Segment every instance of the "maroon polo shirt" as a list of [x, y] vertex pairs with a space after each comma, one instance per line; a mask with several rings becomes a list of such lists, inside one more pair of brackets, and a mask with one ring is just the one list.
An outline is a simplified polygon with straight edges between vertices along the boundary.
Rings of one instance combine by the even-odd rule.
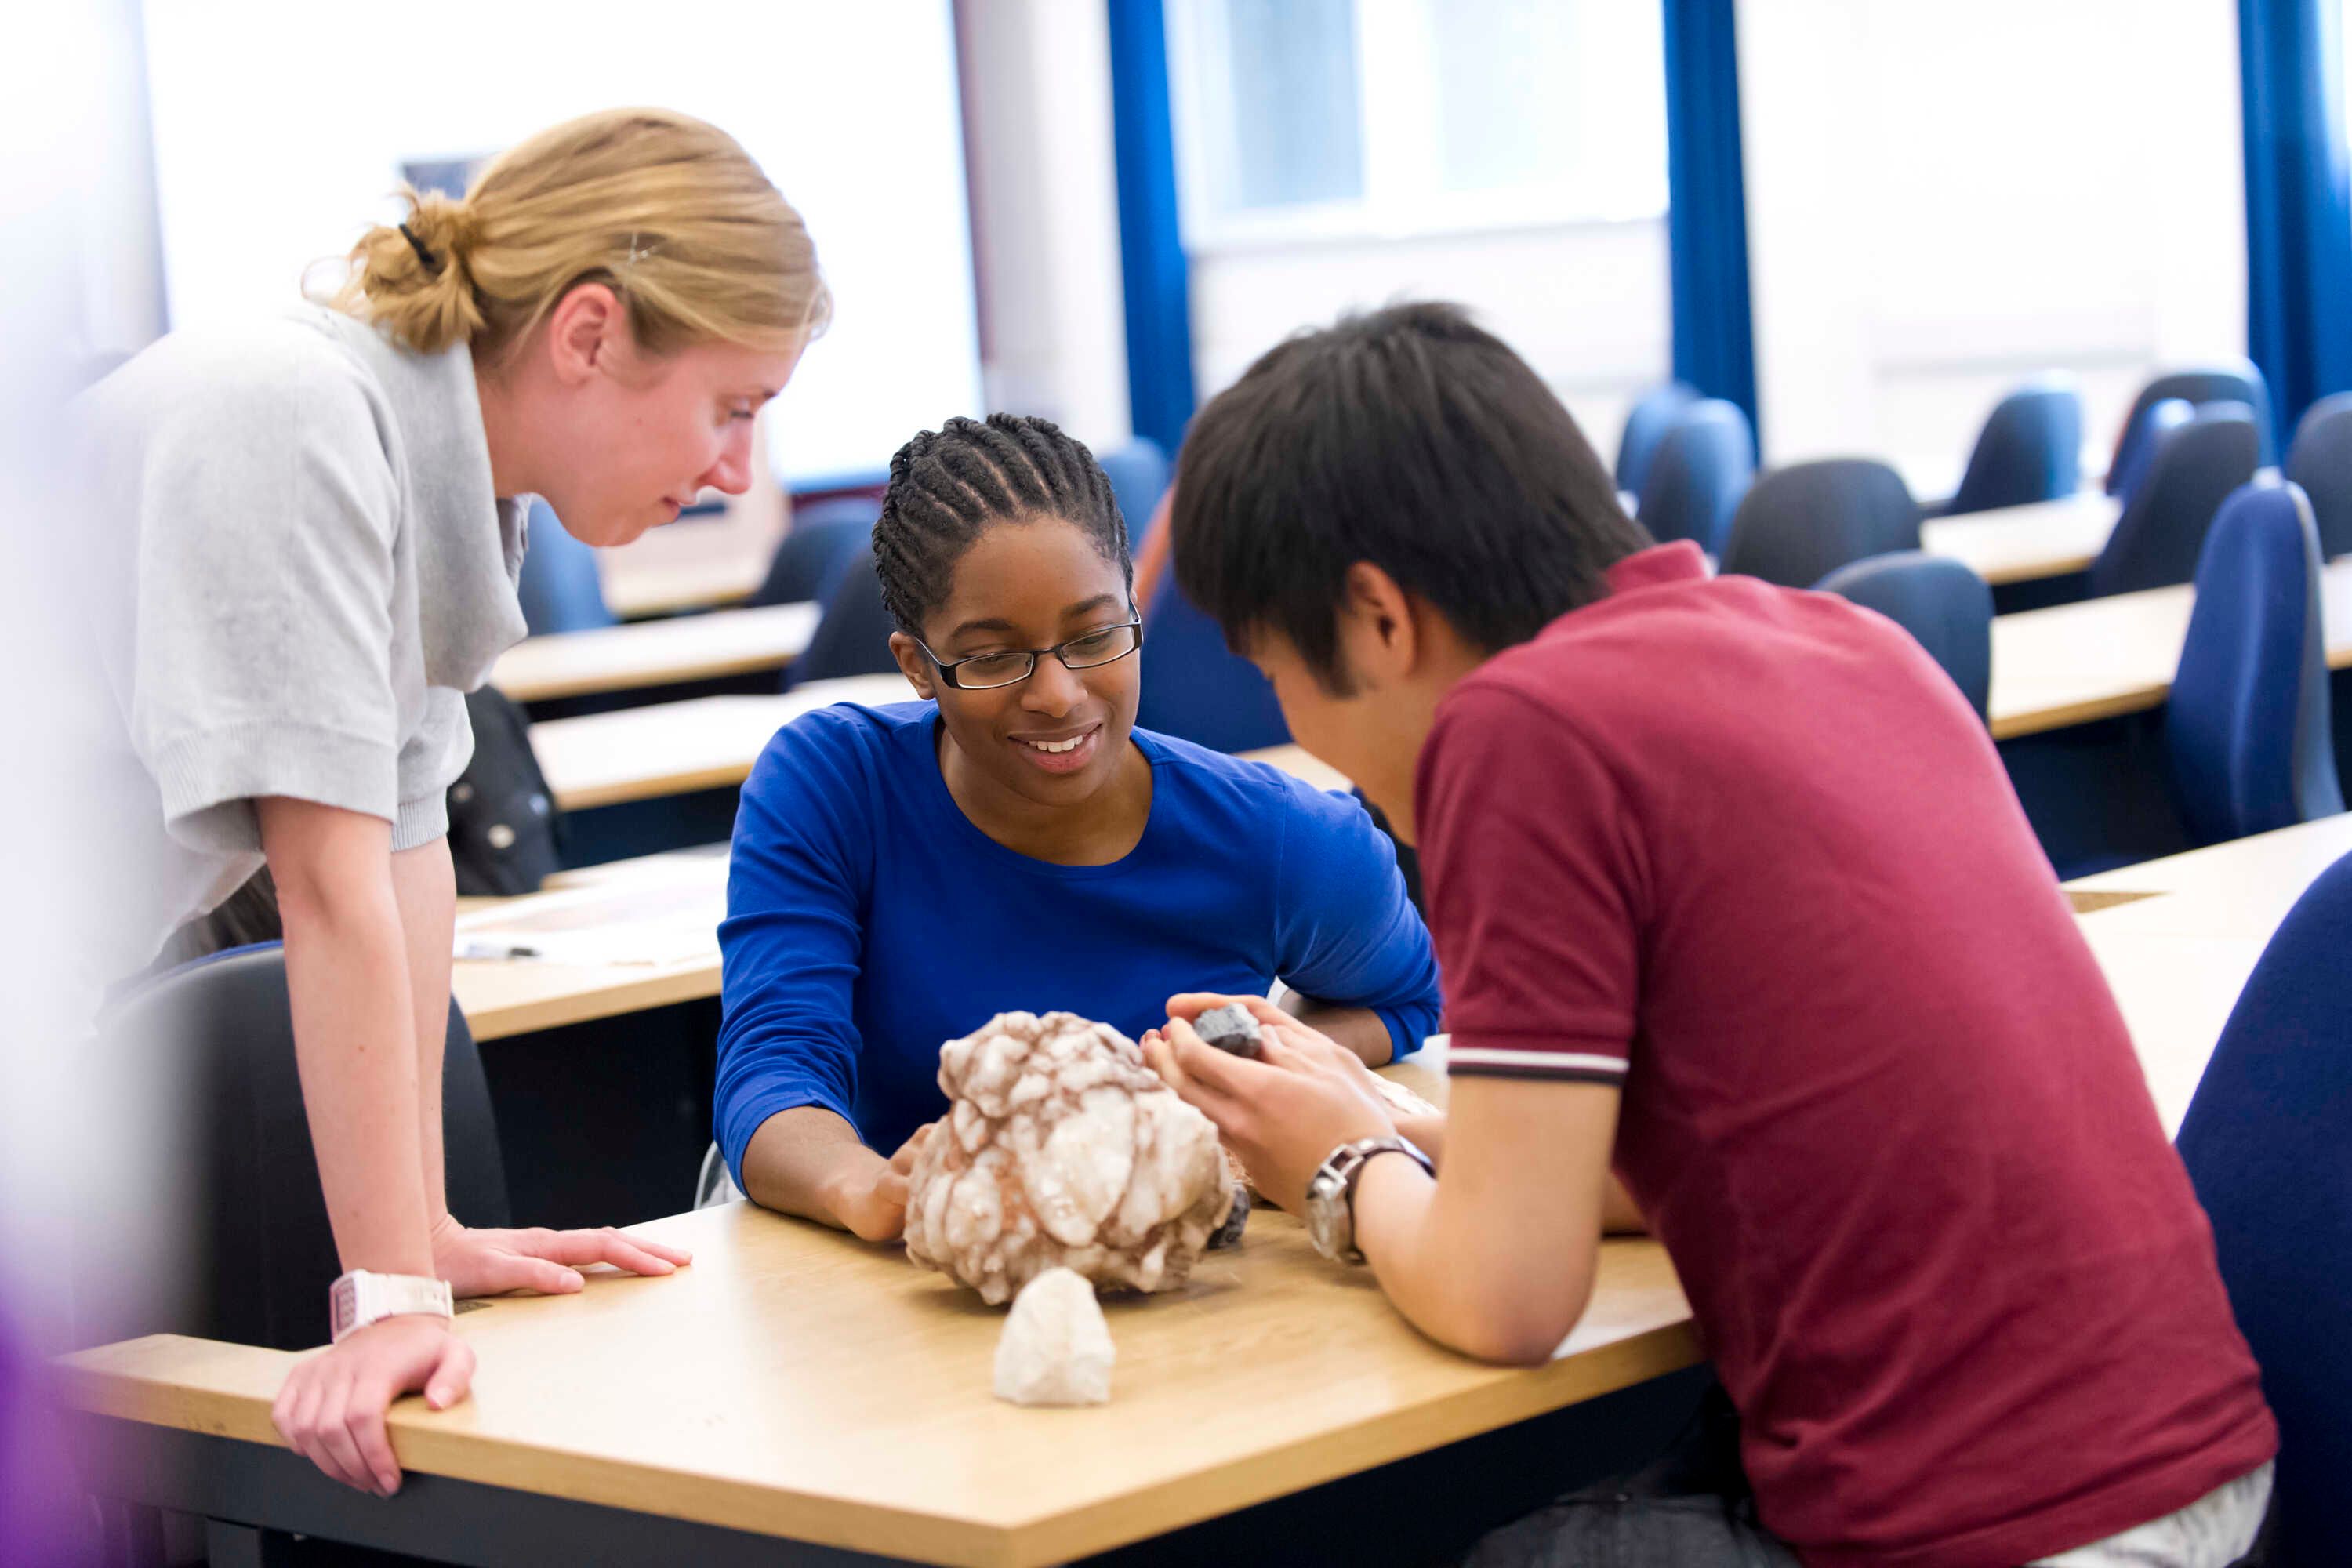
[[1645, 550], [1612, 570], [1612, 594], [1484, 664], [1444, 700], [1418, 763], [1415, 815], [1453, 1038], [1452, 1074], [1621, 1084], [1615, 1167], [1675, 1263], [1715, 1368], [1743, 1416], [1743, 1457], [1765, 1523], [1814, 1565], [2016, 1563], [2097, 1540], [2181, 1508], [2273, 1456], [2277, 1435], [2219, 1277], [2210, 1228], [2157, 1116], [2125, 1026], [1980, 722], [1937, 666], [1892, 623], [1832, 596], [1707, 575], [1693, 544]]

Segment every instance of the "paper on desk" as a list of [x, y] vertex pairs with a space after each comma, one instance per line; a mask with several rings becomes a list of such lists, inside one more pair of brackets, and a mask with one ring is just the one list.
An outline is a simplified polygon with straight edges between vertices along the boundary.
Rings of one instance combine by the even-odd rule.
[[454, 956], [459, 959], [509, 959], [586, 965], [640, 964], [651, 966], [683, 963], [708, 957], [717, 952], [716, 931], [640, 926], [621, 926], [609, 929], [515, 933], [478, 931], [458, 933], [454, 943]]

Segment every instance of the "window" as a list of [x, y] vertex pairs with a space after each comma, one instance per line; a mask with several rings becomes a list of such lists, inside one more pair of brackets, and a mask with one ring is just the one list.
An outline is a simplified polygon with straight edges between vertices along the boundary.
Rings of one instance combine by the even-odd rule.
[[1630, 0], [1168, 0], [1170, 57], [1186, 245], [1194, 251], [1315, 238], [1396, 237], [1489, 227], [1654, 218], [1666, 209], [1666, 161], [1661, 6]]

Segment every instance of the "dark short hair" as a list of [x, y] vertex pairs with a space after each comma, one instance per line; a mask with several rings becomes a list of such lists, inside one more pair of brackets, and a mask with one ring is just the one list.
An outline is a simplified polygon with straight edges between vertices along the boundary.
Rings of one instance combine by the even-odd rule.
[[1079, 528], [1105, 561], [1120, 568], [1131, 592], [1133, 574], [1126, 524], [1106, 476], [1086, 446], [1044, 418], [998, 413], [982, 421], [950, 417], [939, 431], [921, 431], [893, 456], [882, 512], [873, 531], [873, 552], [885, 603], [900, 630], [919, 637], [922, 620], [950, 597], [955, 562], [985, 530], [998, 523], [1059, 518]]
[[1525, 362], [1454, 305], [1417, 301], [1351, 317], [1278, 344], [1196, 416], [1181, 454], [1171, 518], [1175, 571], [1183, 591], [1216, 621], [1237, 650], [1260, 627], [1282, 633], [1327, 689], [1347, 689], [1338, 660], [1336, 616], [1350, 565], [1368, 561], [1431, 605], [1471, 644], [1492, 652], [1528, 639], [1559, 615], [1607, 595], [1607, 567], [1653, 542], [1619, 505], [1612, 479], [1565, 408]]

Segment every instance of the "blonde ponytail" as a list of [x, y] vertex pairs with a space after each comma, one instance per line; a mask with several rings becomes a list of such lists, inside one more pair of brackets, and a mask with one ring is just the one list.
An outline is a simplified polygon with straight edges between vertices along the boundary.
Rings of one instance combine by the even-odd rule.
[[467, 342], [478, 361], [494, 361], [527, 336], [573, 286], [604, 282], [624, 300], [640, 348], [657, 355], [696, 343], [720, 342], [793, 353], [829, 321], [831, 301], [803, 221], [736, 142], [707, 122], [663, 110], [634, 109], [594, 113], [541, 132], [492, 161], [461, 202], [402, 188], [410, 213], [402, 224], [373, 227], [350, 253], [348, 274], [331, 304], [375, 323], [420, 353]]

